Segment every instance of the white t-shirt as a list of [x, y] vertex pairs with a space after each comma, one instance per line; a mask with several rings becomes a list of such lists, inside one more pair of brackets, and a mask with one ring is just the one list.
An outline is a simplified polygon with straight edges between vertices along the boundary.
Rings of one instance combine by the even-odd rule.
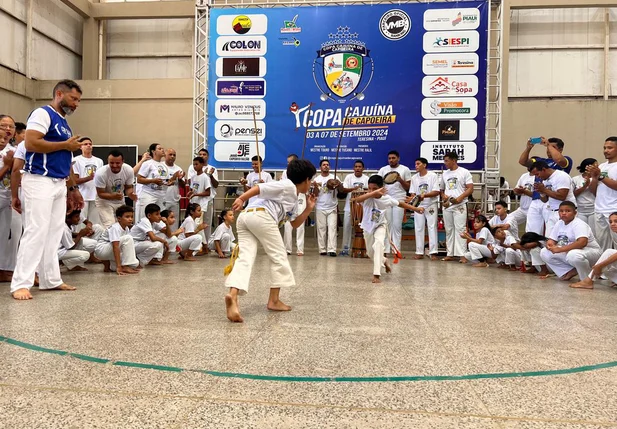
[[[88, 177], [104, 165], [103, 161], [101, 159], [94, 156], [87, 158], [82, 155], [79, 155], [73, 159], [73, 171], [80, 178]], [[78, 186], [79, 190], [85, 201], [94, 201], [96, 197], [96, 189], [94, 179], [89, 181]]]
[[179, 239], [182, 240], [186, 238], [187, 238], [186, 233], [194, 233], [197, 227], [197, 225], [194, 219], [190, 216], [184, 220], [184, 221], [181, 226], [184, 230], [184, 232], [179, 235]]
[[298, 203], [297, 187], [288, 179], [266, 183], [258, 184], [260, 192], [258, 197], [249, 202], [247, 208], [256, 208], [260, 207], [264, 208], [281, 227], [287, 220], [293, 220], [297, 217]]
[[338, 205], [338, 200], [336, 196], [336, 190], [330, 190], [327, 186], [327, 182], [332, 179], [335, 179], [335, 177], [332, 173], [325, 177], [320, 174], [313, 179], [319, 186], [319, 194], [316, 202], [315, 207], [318, 210], [328, 211], [335, 210]]
[[[430, 192], [439, 191], [439, 177], [435, 172], [428, 171], [426, 175], [422, 176], [418, 173], [413, 176], [411, 180], [410, 190], [410, 194], [423, 195]], [[430, 198], [426, 198], [421, 202], [420, 207], [428, 207], [438, 202], [438, 197], [432, 197]]]
[[[203, 172], [202, 174], [196, 175], [192, 178], [190, 186], [192, 191], [196, 193], [202, 193], [209, 189], [212, 193], [212, 188], [210, 179], [208, 175]], [[200, 205], [203, 211], [207, 211], [209, 200], [210, 202], [209, 196], [196, 196], [191, 199], [191, 203], [196, 203]]]
[[[262, 180], [266, 183], [273, 181], [272, 176], [266, 171], [262, 170], [260, 175], [254, 171], [249, 173], [246, 178], [247, 182], [247, 185], [249, 189], [256, 185], [260, 184], [260, 180]], [[258, 196], [254, 196], [249, 199], [249, 203], [257, 197]]]
[[[209, 165], [207, 165], [203, 167], [203, 171], [206, 172], [210, 169], [212, 168], [213, 169], [212, 178], [216, 180], [218, 183], [219, 179], [218, 174], [218, 170], [214, 167], [208, 164]], [[196, 174], [196, 172], [193, 166], [191, 165], [188, 170], [187, 177], [188, 180], [192, 180], [192, 179]], [[213, 200], [215, 197], [217, 193], [216, 192], [216, 188], [212, 187], [211, 187], [211, 193], [209, 197], [209, 201]]]
[[67, 251], [74, 247], [75, 243], [73, 239], [72, 231], [68, 225], [64, 224], [63, 229], [62, 235], [58, 251], [58, 257], [61, 257], [65, 255]]
[[25, 141], [21, 141], [23, 142], [19, 143], [14, 154], [14, 158], [24, 160], [25, 162], [26, 154]]
[[[388, 165], [383, 167], [379, 170], [378, 175], [385, 177], [389, 172], [393, 171], [397, 171], [402, 178], [405, 182], [411, 181], [412, 177], [411, 172], [408, 167], [400, 164], [395, 168]], [[387, 190], [387, 194], [393, 198], [397, 200], [403, 200], [406, 196], [407, 192], [398, 181], [393, 184], [389, 185], [385, 185]]]
[[[134, 180], [134, 176], [133, 169], [127, 164], [123, 164], [119, 173], [115, 174], [113, 173], [108, 165], [103, 166], [96, 171], [94, 181], [95, 188], [104, 189], [105, 193], [124, 193], [126, 186], [133, 186]], [[97, 195], [96, 199], [104, 201], [108, 204], [114, 206], [120, 206], [124, 204], [124, 199], [112, 200], [100, 199]]]
[[159, 232], [162, 228], [161, 224], [164, 226], [161, 222], [158, 222], [153, 224], [147, 217], [143, 217], [140, 221], [133, 226], [130, 231], [131, 236], [133, 237], [135, 241], [149, 241], [148, 233], [151, 232], [155, 233]]
[[600, 247], [596, 240], [590, 227], [585, 222], [578, 218], [576, 218], [567, 225], [560, 219], [555, 225], [552, 230], [549, 238], [556, 242], [558, 246], [564, 246], [573, 243], [579, 238], [584, 237], [588, 238], [588, 242], [586, 248], [600, 249]]
[[[468, 184], [473, 184], [473, 180], [472, 176], [468, 170], [459, 166], [454, 170], [444, 170], [441, 181], [441, 186], [444, 190], [444, 194], [448, 197], [452, 197], [457, 198], [465, 192]], [[446, 210], [452, 210], [459, 205], [454, 205], [447, 208]], [[469, 200], [466, 197], [460, 204], [464, 204]]]
[[[343, 185], [344, 188], [349, 189], [354, 188], [358, 186], [362, 189], [368, 189], [368, 176], [362, 175], [359, 177], [356, 176], [355, 173], [351, 173], [344, 178]], [[350, 212], [350, 202], [352, 193], [350, 191], [347, 195], [344, 210], [346, 212]]]
[[[159, 178], [165, 181], [169, 180], [169, 169], [165, 163], [166, 162], [158, 162], [153, 159], [151, 159], [143, 163], [138, 173], [138, 175], [148, 179], [155, 179]], [[152, 183], [148, 184], [144, 184], [141, 190], [141, 193], [149, 194], [158, 199], [164, 199], [166, 193], [166, 189], [165, 185], [159, 185]]]
[[[587, 189], [577, 196], [575, 196], [576, 200], [577, 209], [579, 213], [586, 214], [590, 214], [594, 213], [595, 205], [595, 197], [588, 187]], [[581, 174], [572, 178], [573, 190], [577, 190], [583, 187], [586, 180]]]
[[[569, 201], [576, 204], [576, 200], [573, 193], [572, 188], [572, 180], [570, 176], [566, 173], [559, 170], [555, 170], [553, 174], [546, 180], [542, 181], [546, 187], [546, 188], [555, 192], [561, 189], [568, 189], [568, 194], [565, 201]], [[555, 211], [559, 209], [559, 206], [563, 201], [555, 199], [556, 198], [548, 197], [548, 203], [549, 209]]]
[[284, 170], [281, 176], [281, 177], [280, 181], [281, 180], [287, 179], [287, 172], [288, 171]]
[[[599, 181], [597, 188], [595, 203], [595, 212], [607, 216], [616, 211], [617, 207], [617, 190], [614, 190]], [[605, 162], [599, 165], [601, 171], [601, 175], [617, 181], [617, 162], [611, 163]]]
[[[180, 196], [178, 182], [177, 178], [172, 185], [168, 186], [166, 190], [165, 201], [166, 202], [174, 203], [180, 201]], [[179, 171], [182, 172], [183, 170], [175, 164], [172, 166], [167, 166], [168, 170], [169, 178], [173, 177], [174, 174]]]
[[[535, 176], [534, 176], [527, 172], [522, 175], [521, 176], [518, 181], [516, 187], [524, 188], [525, 190], [533, 192], [534, 190]], [[520, 197], [520, 208], [526, 212], [529, 208], [532, 201], [532, 197], [522, 194]]]
[[512, 217], [509, 213], [503, 220], [498, 217], [500, 216], [493, 216], [489, 221], [489, 226], [494, 227], [497, 225], [504, 225], [506, 224], [510, 225], [510, 229], [505, 231], [511, 232], [514, 236], [518, 237], [518, 225], [516, 221]]
[[102, 233], [97, 243], [106, 243], [119, 242], [121, 237], [130, 234], [130, 230], [127, 226], [124, 230], [117, 221]]
[[230, 234], [230, 241], [233, 242], [235, 241], [235, 237], [231, 225], [227, 226], [224, 222], [218, 225], [218, 226], [208, 240], [208, 244], [213, 246], [215, 241], [220, 241], [225, 234]]
[[491, 244], [493, 245], [495, 244], [495, 240], [488, 228], [484, 227], [476, 234], [475, 238], [478, 239], [483, 239], [483, 241], [481, 244], [489, 246], [487, 245]]
[[387, 220], [385, 211], [390, 208], [399, 206], [399, 202], [390, 195], [384, 195], [380, 198], [369, 198], [363, 202], [363, 217], [360, 226], [365, 232], [370, 234], [374, 232], [377, 227], [381, 225], [387, 225]]
[[[11, 182], [10, 178], [11, 176], [11, 172], [9, 169], [3, 177], [0, 177], [0, 199], [11, 201], [11, 194]], [[14, 146], [7, 144], [0, 152], [0, 168], [4, 167], [4, 156], [9, 152], [15, 153], [16, 149]]]

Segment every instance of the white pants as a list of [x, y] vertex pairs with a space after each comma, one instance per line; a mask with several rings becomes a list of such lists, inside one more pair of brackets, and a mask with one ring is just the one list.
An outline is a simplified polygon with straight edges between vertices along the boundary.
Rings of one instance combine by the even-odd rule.
[[354, 229], [352, 223], [352, 219], [351, 212], [347, 209], [344, 213], [343, 228], [343, 232], [342, 249], [349, 251], [351, 248], [351, 242], [354, 235]]
[[518, 227], [519, 225], [519, 231], [521, 230], [520, 226], [527, 221], [528, 211], [520, 208], [511, 213], [511, 217], [516, 224]]
[[165, 239], [168, 245], [170, 254], [171, 253], [176, 253], [179, 242], [179, 240], [177, 236], [167, 237], [165, 234], [161, 233], [157, 233], [156, 236]]
[[181, 251], [192, 250], [192, 254], [201, 250], [202, 246], [202, 238], [198, 233], [189, 237], [183, 239], [179, 239], [177, 244], [181, 249]]
[[443, 215], [444, 222], [446, 233], [446, 238], [447, 256], [452, 257], [452, 256], [459, 257], [464, 256], [466, 240], [460, 236], [466, 229], [467, 213], [466, 204], [461, 204], [454, 207], [450, 207], [444, 210]]
[[[123, 235], [119, 240], [121, 264], [122, 266], [126, 266], [134, 268], [139, 265], [139, 261], [136, 257], [133, 237], [129, 235]], [[109, 242], [98, 243], [95, 252], [95, 257], [103, 261], [110, 261], [110, 267], [114, 272], [117, 268], [113, 250], [113, 244]]]
[[82, 221], [87, 219], [94, 224], [100, 224], [100, 219], [96, 205], [94, 200], [92, 201], [84, 201], [84, 207], [81, 211], [81, 215], [80, 217]]
[[600, 246], [602, 250], [612, 249], [613, 245], [610, 228], [608, 221], [609, 215], [601, 214], [596, 212], [594, 225], [595, 223], [594, 235]]
[[268, 279], [271, 288], [278, 288], [295, 286], [295, 279], [285, 252], [282, 238], [276, 221], [265, 211], [242, 212], [238, 217], [236, 224], [237, 228], [239, 251], [238, 258], [231, 273], [226, 279], [225, 286], [231, 288], [237, 288], [242, 296], [247, 293], [251, 274], [258, 248], [258, 242], [262, 245], [270, 261], [270, 274]]
[[170, 211], [174, 213], [175, 215], [175, 220], [173, 226], [172, 224], [172, 228], [175, 232], [177, 230], [179, 226], [180, 210], [179, 202], [164, 201], [164, 206], [162, 209]]
[[10, 200], [0, 198], [0, 271], [14, 271], [16, 265], [19, 243], [22, 233], [22, 225], [21, 216], [11, 208], [11, 204]]
[[139, 261], [141, 266], [144, 267], [153, 259], [161, 260], [163, 256], [164, 252], [164, 248], [163, 243], [157, 241], [153, 242], [148, 240], [144, 241], [134, 241], [134, 247], [136, 256]]
[[437, 205], [432, 205], [425, 208], [424, 214], [414, 213], [414, 227], [415, 231], [416, 253], [418, 255], [424, 255], [425, 251], [425, 229], [428, 229], [429, 245], [429, 254], [433, 255], [438, 253], [438, 234], [437, 230], [438, 214]]
[[[96, 198], [95, 203], [99, 215], [100, 223], [106, 230], [117, 221], [115, 212], [123, 203], [110, 204], [108, 200], [100, 199]], [[139, 221], [137, 218], [134, 220]]]
[[84, 250], [74, 250], [67, 250], [65, 254], [59, 258], [69, 270], [74, 268], [78, 266], [85, 268], [85, 264], [90, 258], [90, 253]]
[[[224, 254], [230, 254], [234, 248], [235, 248], [236, 244], [232, 242], [230, 233], [224, 233], [219, 241], [219, 245], [221, 250]], [[216, 245], [213, 239], [209, 245], [209, 249], [212, 251], [216, 251]]]
[[537, 267], [541, 267], [546, 265], [544, 261], [541, 256], [541, 247], [537, 247], [530, 250], [526, 250], [521, 252], [523, 260], [527, 262], [531, 262], [532, 266]]
[[533, 232], [542, 235], [544, 232], [545, 221], [544, 216], [544, 211], [545, 203], [538, 199], [532, 201], [527, 213], [526, 225], [525, 232]]
[[[602, 274], [614, 283], [617, 283], [617, 263], [613, 263], [603, 268]], [[597, 264], [601, 263], [605, 261], [610, 257], [616, 254], [617, 250], [612, 249], [608, 249], [603, 252], [601, 256], [596, 263]], [[592, 278], [592, 272], [590, 272], [589, 277]]]
[[553, 211], [553, 210], [547, 207], [546, 206], [544, 210], [545, 220], [545, 235], [546, 237], [550, 236], [552, 230], [556, 224], [559, 220], [559, 213], [557, 209], [557, 211]]
[[11, 292], [21, 289], [30, 289], [37, 270], [39, 274], [40, 289], [53, 289], [63, 284], [59, 267], [57, 251], [59, 247], [63, 231], [66, 211], [66, 182], [62, 180], [56, 180], [43, 176], [25, 173], [22, 178], [22, 191], [24, 200], [25, 228], [20, 244], [17, 258], [17, 262], [11, 285]]
[[373, 260], [373, 275], [377, 276], [381, 276], [381, 269], [385, 267], [386, 258], [384, 256], [385, 251], [384, 248], [384, 244], [386, 237], [386, 225], [380, 225], [371, 233], [364, 232], [364, 237], [369, 258]]
[[[337, 241], [337, 212], [336, 208], [331, 210], [316, 210], [316, 221], [318, 245], [319, 253], [332, 252], [336, 253]], [[326, 234], [327, 236], [327, 248], [326, 245]]]
[[[292, 234], [294, 229], [290, 222], [285, 222], [284, 227], [284, 241], [286, 252], [290, 254], [292, 251]], [[305, 224], [304, 223], [297, 228], [295, 228], [296, 232], [296, 245], [298, 254], [303, 254], [304, 252]]]
[[[202, 212], [200, 217], [196, 219], [195, 220], [196, 226], [198, 226], [205, 222], [208, 227], [212, 226], [207, 223], [207, 212], [209, 208], [212, 204], [208, 203], [208, 207], [202, 207]], [[207, 247], [208, 240], [205, 232], [207, 228], [202, 229], [198, 234], [201, 238], [202, 244]]]
[[145, 217], [145, 209], [147, 205], [152, 204], [156, 204], [162, 211], [164, 208], [164, 196], [156, 196], [142, 191], [139, 200], [139, 207], [135, 207], [135, 220], [136, 222]]
[[501, 250], [496, 259], [496, 262], [503, 263], [507, 265], [520, 266], [522, 257], [520, 250], [509, 248], [500, 248]]
[[477, 243], [473, 242], [469, 242], [468, 247], [469, 251], [464, 255], [465, 259], [470, 261], [477, 262], [484, 258], [492, 258], [492, 252], [488, 249], [487, 245]]
[[592, 213], [587, 213], [577, 212], [577, 217], [582, 220], [593, 229], [591, 230], [595, 232], [595, 227], [594, 229], [595, 223], [595, 213], [591, 212]]
[[207, 226], [202, 233], [205, 238], [205, 243], [209, 242], [212, 231], [212, 226], [214, 215], [214, 200], [208, 201], [208, 206], [203, 215], [203, 220]]
[[595, 264], [602, 254], [601, 249], [586, 248], [580, 249], [575, 249], [568, 252], [555, 254], [546, 248], [542, 249], [541, 253], [541, 257], [557, 276], [561, 277], [574, 268], [577, 272], [580, 279], [583, 279], [589, 275], [591, 271], [591, 267]]
[[388, 222], [390, 237], [385, 237], [385, 252], [388, 253], [391, 251], [390, 239], [392, 242], [396, 247], [401, 252], [402, 226], [405, 210], [401, 207], [393, 207], [386, 210], [386, 218]]

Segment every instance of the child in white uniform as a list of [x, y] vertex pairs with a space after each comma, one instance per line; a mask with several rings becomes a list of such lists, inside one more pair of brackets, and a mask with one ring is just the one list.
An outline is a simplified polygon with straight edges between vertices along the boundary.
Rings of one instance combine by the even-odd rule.
[[[304, 250], [305, 225], [302, 224], [295, 229], [296, 233], [296, 242], [297, 256], [304, 256]], [[285, 248], [289, 256], [292, 252], [292, 235], [294, 229], [289, 222], [286, 222], [284, 226], [284, 233], [283, 233]], [[306, 195], [302, 194], [298, 194], [298, 207], [297, 214], [301, 214], [304, 210], [306, 202]], [[287, 158], [287, 166], [291, 161], [299, 159], [296, 154], [290, 154]], [[286, 169], [282, 174], [280, 180], [288, 179]]]
[[494, 237], [497, 243], [488, 246], [492, 253], [496, 255], [496, 262], [499, 264], [498, 268], [509, 269], [515, 272], [520, 265], [522, 258], [521, 251], [511, 246], [516, 246], [519, 242], [518, 238], [513, 235], [510, 231], [501, 228], [497, 228], [494, 233]]
[[140, 262], [140, 266], [144, 267], [149, 264], [154, 265], [160, 265], [165, 264], [169, 256], [169, 248], [166, 240], [155, 234], [163, 227], [159, 224], [161, 220], [160, 207], [155, 204], [148, 204], [145, 208], [145, 217], [140, 220], [132, 227], [130, 233], [133, 238], [136, 255]]
[[62, 261], [69, 271], [88, 271], [84, 264], [91, 259], [94, 248], [88, 247], [92, 250], [84, 250], [81, 246], [88, 236], [94, 233], [90, 226], [90, 223], [81, 229], [74, 236], [71, 227], [80, 223], [81, 210], [75, 210], [67, 215], [62, 237], [58, 251], [58, 255], [59, 261]]
[[[202, 214], [196, 221], [197, 225], [204, 223], [204, 217], [208, 209], [210, 203], [211, 187], [211, 182], [209, 176], [204, 171], [204, 160], [200, 157], [195, 157], [193, 160], [193, 166], [196, 172], [190, 181], [190, 190], [187, 196], [191, 203], [197, 203], [201, 208]], [[207, 224], [200, 230], [199, 234], [204, 245], [203, 249], [205, 253], [208, 253], [207, 243], [208, 243], [204, 232], [208, 225]]]
[[95, 256], [102, 261], [105, 267], [104, 272], [110, 272], [115, 271], [119, 276], [130, 274], [138, 274], [139, 261], [136, 257], [133, 238], [131, 237], [129, 229], [133, 222], [133, 208], [125, 205], [122, 205], [116, 211], [116, 215], [117, 221], [103, 233], [97, 243], [95, 251]]
[[202, 217], [203, 213], [200, 205], [195, 203], [190, 203], [187, 207], [186, 212], [186, 216], [180, 228], [183, 231], [178, 235], [179, 240], [178, 245], [181, 249], [180, 256], [179, 258], [188, 261], [195, 261], [194, 255], [202, 250], [202, 237], [198, 234], [205, 229], [206, 225], [202, 223], [197, 224], [197, 220]]
[[468, 232], [461, 233], [461, 237], [467, 240], [468, 244], [468, 251], [460, 261], [460, 262], [464, 264], [470, 261], [474, 262], [473, 267], [483, 268], [488, 267], [488, 263], [486, 263], [485, 258], [492, 258], [493, 254], [489, 247], [490, 246], [494, 246], [495, 240], [488, 227], [488, 221], [484, 215], [478, 215], [474, 220], [474, 230], [476, 231], [476, 235], [474, 239]]
[[519, 234], [518, 229], [518, 225], [516, 221], [512, 216], [508, 214], [507, 209], [507, 203], [501, 200], [495, 203], [495, 215], [489, 221], [489, 227], [494, 230], [500, 228], [504, 230], [508, 230], [513, 236], [518, 237]]
[[[170, 254], [177, 252], [178, 243], [179, 241], [178, 236], [184, 231], [180, 228], [174, 229], [174, 225], [176, 225], [176, 214], [171, 210], [164, 210], [160, 212], [161, 220], [158, 224], [160, 228], [155, 234], [158, 237], [163, 238], [167, 242]], [[172, 264], [175, 262], [167, 261], [168, 264]]]
[[439, 182], [439, 177], [433, 172], [427, 170], [428, 160], [424, 158], [418, 158], [415, 162], [415, 166], [418, 173], [413, 176], [411, 181], [409, 202], [417, 196], [420, 200], [419, 206], [424, 208], [424, 213], [414, 213], [414, 222], [416, 249], [416, 254], [413, 259], [423, 259], [425, 251], [425, 230], [428, 230], [429, 246], [429, 253], [432, 260], [437, 260], [438, 248], [438, 233], [437, 229], [438, 217], [438, 209], [437, 204], [440, 193]]
[[598, 178], [593, 178], [586, 170], [588, 166], [598, 167], [598, 163], [596, 159], [590, 158], [582, 160], [581, 165], [577, 169], [581, 174], [572, 178], [573, 188], [574, 195], [576, 199], [577, 212], [577, 216], [586, 223], [594, 230], [595, 222], [595, 196], [591, 189], [592, 182]]
[[[338, 213], [337, 215], [338, 200], [336, 195], [337, 191], [336, 189], [340, 184], [333, 174], [330, 174], [330, 166], [329, 161], [324, 159], [320, 161], [320, 174], [313, 179], [313, 185], [319, 189], [319, 193], [316, 204], [316, 220], [318, 247], [320, 255], [324, 256], [328, 255], [332, 257], [336, 257], [337, 237], [337, 229]], [[332, 186], [328, 188], [328, 182], [332, 180]]]
[[219, 258], [226, 258], [230, 256], [236, 245], [234, 242], [235, 240], [231, 224], [232, 225], [234, 221], [234, 214], [232, 210], [228, 209], [222, 209], [219, 220], [219, 224], [215, 231], [211, 236], [208, 244], [211, 251], [215, 251]]
[[368, 255], [373, 261], [373, 274], [372, 283], [381, 283], [380, 277], [382, 266], [388, 274], [391, 270], [386, 257], [384, 256], [385, 242], [388, 236], [388, 224], [386, 212], [389, 208], [398, 207], [420, 213], [425, 212], [423, 207], [416, 208], [402, 201], [398, 201], [392, 197], [386, 194], [383, 179], [380, 175], [372, 175], [368, 181], [368, 186], [369, 192], [353, 199], [356, 202], [363, 202], [363, 218], [360, 226], [362, 227]]
[[237, 220], [239, 255], [231, 272], [225, 283], [230, 292], [225, 298], [228, 319], [233, 322], [243, 322], [238, 303], [238, 295], [247, 293], [252, 269], [258, 249], [258, 242], [262, 245], [270, 261], [270, 292], [267, 308], [273, 311], [290, 311], [290, 307], [279, 300], [280, 287], [290, 287], [296, 284], [287, 256], [279, 229], [282, 224], [291, 219], [292, 227], [297, 227], [305, 221], [315, 205], [315, 197], [311, 194], [307, 196], [307, 204], [304, 212], [296, 217], [295, 212], [299, 193], [308, 193], [312, 178], [317, 170], [308, 160], [294, 160], [288, 165], [287, 172], [288, 179], [260, 184], [247, 191], [234, 201], [232, 208], [236, 211], [241, 210], [245, 202], [251, 198], [258, 195], [239, 216]]
[[575, 204], [570, 201], [563, 201], [559, 207], [559, 220], [552, 229], [546, 246], [541, 252], [541, 257], [556, 275], [562, 280], [567, 281], [578, 275], [580, 279], [585, 279], [591, 271], [591, 267], [596, 263], [602, 254], [601, 249], [593, 234], [590, 227], [580, 219], [576, 217], [577, 213]]
[[[252, 156], [252, 167], [253, 171], [248, 174], [246, 178], [241, 180], [243, 187], [244, 192], [257, 185], [261, 183], [267, 183], [273, 180], [271, 174], [261, 169], [263, 162], [262, 158], [257, 156]], [[251, 201], [249, 199], [249, 204]]]

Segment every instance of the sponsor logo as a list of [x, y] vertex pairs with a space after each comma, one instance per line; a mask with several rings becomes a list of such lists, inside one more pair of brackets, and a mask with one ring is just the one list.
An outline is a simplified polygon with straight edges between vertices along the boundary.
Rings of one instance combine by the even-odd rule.
[[468, 51], [476, 51], [479, 47], [479, 33], [476, 31], [457, 31], [453, 32], [428, 32], [423, 35], [423, 46], [425, 52], [445, 52]]
[[232, 139], [238, 141], [255, 141], [256, 137], [260, 141], [265, 138], [265, 123], [262, 121], [257, 121], [256, 127], [252, 120], [246, 120], [244, 121], [217, 121], [215, 124], [215, 138], [218, 140]]
[[250, 18], [244, 15], [241, 15], [234, 18], [232, 22], [232, 29], [236, 34], [243, 35], [249, 32], [252, 26], [252, 22]]
[[432, 120], [426, 120], [421, 123], [421, 137], [423, 141], [474, 141], [477, 137], [478, 126], [476, 121], [472, 119], [451, 120], [449, 119], [436, 119]]
[[478, 77], [471, 75], [469, 76], [428, 76], [423, 79], [422, 83], [423, 95], [428, 97], [441, 96], [475, 96], [478, 92]]
[[[473, 142], [455, 142], [451, 143], [439, 142], [425, 142], [421, 145], [420, 152], [420, 156], [426, 158], [431, 163], [442, 163], [444, 155], [449, 152], [455, 152], [459, 156], [458, 162], [462, 164], [467, 164], [475, 162], [477, 158], [477, 145]], [[451, 189], [450, 186], [455, 186], [456, 184], [447, 183], [448, 188]]]
[[[231, 142], [217, 141], [214, 146], [214, 158], [219, 162], [245, 162], [250, 163], [253, 156], [257, 155], [256, 143], [242, 142]], [[264, 142], [259, 142], [259, 154], [265, 161], [266, 157], [266, 148]]]
[[380, 19], [379, 26], [381, 33], [384, 37], [390, 40], [397, 41], [402, 39], [411, 31], [411, 20], [408, 14], [399, 9], [394, 9], [385, 13]]
[[427, 98], [422, 101], [422, 106], [421, 108], [423, 117], [427, 119], [440, 119], [444, 118], [449, 119], [453, 119], [476, 118], [478, 111], [478, 104], [477, 99], [470, 97], [468, 98], [453, 98], [447, 99]]
[[479, 69], [479, 58], [477, 54], [473, 53], [446, 53], [442, 54], [428, 54], [423, 57], [423, 73], [426, 75], [460, 75], [464, 74], [468, 75], [477, 73]]
[[454, 29], [459, 30], [473, 30], [479, 28], [480, 14], [479, 9], [471, 8], [464, 8], [460, 9], [456, 8], [454, 9], [431, 9], [426, 11], [423, 18], [425, 30], [433, 31]]
[[254, 56], [263, 55], [267, 52], [267, 39], [263, 36], [257, 36], [253, 37], [247, 36], [239, 36], [235, 37], [231, 36], [222, 36], [217, 38], [216, 45], [217, 51], [217, 55], [223, 57], [243, 57], [247, 55]]
[[[359, 35], [351, 32], [350, 27], [339, 26], [336, 33], [330, 33], [328, 41], [323, 43], [313, 64], [313, 72], [315, 81], [321, 93], [320, 100], [325, 101], [329, 99], [343, 102], [357, 98], [359, 100], [364, 100], [364, 91], [371, 80], [373, 72], [372, 61], [365, 43], [358, 39]], [[366, 67], [367, 73], [364, 73]]]
[[455, 120], [453, 121], [444, 120], [440, 120], [438, 126], [439, 133], [438, 140], [443, 141], [458, 141], [460, 134], [460, 121]]
[[255, 115], [257, 120], [264, 120], [266, 113], [266, 105], [264, 100], [254, 99], [241, 100], [235, 99], [221, 99], [215, 101], [215, 115], [217, 119], [250, 119], [252, 122], [253, 116], [253, 109], [254, 107]]
[[291, 21], [284, 20], [284, 27], [280, 29], [280, 33], [285, 34], [295, 33], [299, 33], [302, 31], [301, 27], [298, 27], [296, 22], [298, 18], [298, 15], [296, 14]]
[[217, 80], [216, 85], [216, 96], [228, 96], [235, 97], [233, 96], [252, 97], [261, 97], [265, 96], [265, 80]]
[[281, 41], [283, 46], [288, 46], [299, 47], [301, 42], [300, 41], [300, 40], [295, 37], [290, 37], [292, 38], [280, 38]]
[[222, 62], [222, 76], [243, 76], [256, 77], [261, 76], [260, 71], [260, 58], [221, 58]]

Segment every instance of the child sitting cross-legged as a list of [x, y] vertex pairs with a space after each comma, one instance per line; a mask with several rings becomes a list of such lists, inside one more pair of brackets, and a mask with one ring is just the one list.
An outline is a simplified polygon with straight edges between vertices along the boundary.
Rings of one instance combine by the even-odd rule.
[[462, 233], [461, 237], [466, 239], [468, 243], [468, 252], [461, 258], [460, 263], [466, 264], [470, 261], [474, 262], [473, 267], [488, 267], [488, 263], [486, 262], [486, 258], [492, 258], [493, 254], [488, 246], [490, 245], [494, 245], [495, 240], [488, 227], [488, 219], [483, 215], [478, 215], [474, 221], [475, 238], [473, 237], [467, 232]]
[[115, 213], [117, 221], [104, 231], [97, 243], [95, 251], [95, 256], [103, 262], [105, 268], [104, 271], [109, 272], [115, 271], [118, 275], [138, 274], [139, 261], [136, 257], [133, 239], [129, 229], [133, 222], [133, 218], [134, 212], [132, 207], [124, 205], [117, 208]]

